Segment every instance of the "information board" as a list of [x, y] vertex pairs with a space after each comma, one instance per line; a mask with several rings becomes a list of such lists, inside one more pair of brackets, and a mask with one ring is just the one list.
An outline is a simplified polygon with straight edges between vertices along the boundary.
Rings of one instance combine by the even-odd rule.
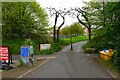
[[8, 47], [0, 47], [0, 60], [4, 60], [8, 61], [9, 60], [9, 56]]
[[21, 56], [28, 57], [28, 48], [21, 48]]
[[30, 55], [34, 54], [33, 53], [33, 46], [30, 46]]
[[26, 63], [30, 64], [28, 63], [32, 63], [33, 66], [34, 60], [34, 53], [33, 46], [21, 46], [21, 57], [22, 61], [26, 64]]
[[50, 49], [51, 48], [51, 44], [40, 44], [40, 50]]

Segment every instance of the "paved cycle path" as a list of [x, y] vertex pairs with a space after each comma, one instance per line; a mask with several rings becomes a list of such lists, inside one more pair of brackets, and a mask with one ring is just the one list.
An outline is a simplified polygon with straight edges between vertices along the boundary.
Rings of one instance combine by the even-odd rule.
[[91, 55], [88, 55], [84, 54], [82, 47], [86, 42], [85, 40], [85, 42], [81, 42], [73, 44], [73, 49], [71, 52], [70, 47], [71, 46], [68, 46], [64, 48], [60, 51], [55, 54], [57, 55], [54, 55], [56, 58], [50, 60], [50, 61], [43, 65], [39, 67], [35, 70], [28, 74], [23, 77], [26, 78], [111, 78], [110, 74], [98, 63], [95, 61]]

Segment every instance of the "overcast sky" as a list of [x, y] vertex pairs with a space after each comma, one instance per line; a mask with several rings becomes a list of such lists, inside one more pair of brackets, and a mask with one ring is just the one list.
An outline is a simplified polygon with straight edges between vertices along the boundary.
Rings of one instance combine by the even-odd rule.
[[[81, 2], [84, 0], [37, 0], [36, 1], [40, 3], [38, 4], [40, 4], [42, 8], [51, 7], [49, 6], [56, 8], [57, 10], [65, 8], [68, 9], [76, 7], [80, 7], [80, 8], [85, 5]], [[67, 25], [69, 26], [70, 25], [74, 23], [74, 22], [78, 22], [79, 21], [75, 18], [72, 18], [68, 16], [65, 16], [65, 25], [64, 23], [63, 27]], [[51, 17], [50, 18], [51, 25], [49, 26], [54, 26], [55, 16]], [[57, 25], [58, 27], [62, 22], [62, 18], [58, 18]], [[87, 1], [87, 2], [91, 0], [85, 0], [83, 1]], [[47, 10], [48, 14], [49, 16], [49, 13]]]

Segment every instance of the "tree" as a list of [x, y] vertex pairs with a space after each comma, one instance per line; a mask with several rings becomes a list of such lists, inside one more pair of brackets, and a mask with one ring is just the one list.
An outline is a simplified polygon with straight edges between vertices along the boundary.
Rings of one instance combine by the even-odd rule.
[[78, 35], [79, 34], [83, 34], [84, 32], [84, 31], [82, 27], [79, 23], [75, 23], [69, 26], [67, 32], [68, 30], [69, 35], [72, 34]]
[[59, 9], [58, 11], [54, 8], [50, 8], [52, 7], [48, 8], [50, 12], [51, 17], [52, 16], [55, 15], [55, 19], [54, 30], [53, 29], [54, 35], [54, 42], [56, 42], [56, 28], [57, 20], [59, 16]]
[[82, 27], [79, 23], [75, 23], [71, 25], [70, 26], [62, 28], [62, 34], [67, 36], [68, 35], [75, 34], [76, 35], [85, 33], [84, 32], [84, 31]]
[[120, 30], [119, 24], [120, 26], [120, 20], [119, 22], [120, 18], [120, 14], [119, 16], [120, 10], [120, 6], [119, 8], [120, 2], [114, 2], [112, 3], [108, 2], [105, 6], [105, 10], [104, 11], [106, 15], [105, 16], [106, 21], [105, 19], [106, 24], [105, 25], [107, 26], [103, 27], [103, 29], [104, 31], [102, 35], [106, 36], [105, 37], [104, 40], [105, 44], [104, 45], [113, 47], [114, 45], [114, 48], [118, 50], [119, 52], [120, 44], [119, 46], [120, 42], [120, 39], [119, 41], [120, 36], [119, 38], [120, 33], [119, 29]]
[[68, 36], [69, 35], [68, 30], [68, 26], [65, 26], [65, 27], [61, 29], [61, 34], [64, 36]]
[[[97, 36], [103, 36], [103, 38], [102, 38], [104, 42], [102, 45], [104, 45], [104, 47], [106, 46], [110, 48], [113, 48], [113, 46], [119, 47], [115, 45], [118, 45], [119, 41], [116, 39], [120, 38], [118, 37], [119, 33], [119, 27], [118, 27], [120, 23], [119, 21], [120, 19], [120, 14], [119, 16], [120, 11], [119, 4], [120, 6], [120, 2], [106, 2], [108, 3], [104, 2], [99, 2], [95, 1], [97, 2], [85, 2], [86, 4], [87, 5], [83, 7], [84, 10], [88, 12], [89, 13], [85, 15], [88, 17], [89, 17], [91, 24], [96, 26], [96, 30], [98, 27], [100, 34], [99, 32]], [[102, 29], [99, 29], [100, 28]], [[115, 47], [114, 48], [115, 50]]]
[[[119, 28], [120, 22], [120, 2], [106, 2], [108, 3], [103, 4], [105, 3], [100, 3], [100, 6], [98, 6], [96, 5], [99, 3], [95, 4], [97, 3], [92, 3], [95, 5], [90, 5], [88, 6], [92, 7], [93, 11], [92, 9], [91, 12], [95, 12], [99, 13], [96, 15], [95, 14], [96, 18], [98, 17], [100, 19], [98, 19], [101, 24], [101, 25], [97, 30], [97, 34], [96, 36], [90, 43], [92, 42], [94, 44], [90, 44], [93, 46], [90, 46], [96, 48], [97, 46], [98, 51], [104, 49], [113, 49], [115, 53], [114, 54], [112, 57], [112, 60], [111, 58], [113, 66], [119, 71], [120, 71], [120, 26]], [[99, 9], [101, 10], [95, 11], [95, 10], [100, 7], [102, 6], [104, 7]], [[98, 24], [93, 23], [93, 25], [97, 25], [98, 27]], [[89, 14], [93, 16], [94, 16], [94, 14]], [[97, 19], [93, 19], [92, 19], [93, 21]], [[94, 45], [97, 44], [98, 44], [99, 41], [99, 45]], [[96, 7], [94, 6], [96, 6], [98, 7]]]
[[[54, 26], [52, 27], [50, 27], [49, 30], [49, 34], [54, 34]], [[55, 34], [57, 34], [57, 32], [58, 26], [55, 26], [56, 30], [55, 29]]]
[[[55, 19], [54, 32], [54, 43], [56, 40], [55, 36], [56, 32], [55, 33], [56, 29], [56, 26], [58, 17], [60, 17], [61, 16], [63, 20], [63, 21], [59, 27], [58, 26], [57, 35], [57, 42], [59, 42], [59, 32], [60, 28], [64, 25], [65, 21], [65, 15], [70, 11], [66, 11], [65, 7], [63, 10], [57, 10], [54, 8], [49, 7], [51, 8], [49, 8], [51, 16], [54, 15], [55, 15]], [[52, 13], [52, 11], [53, 11], [53, 12]]]
[[[99, 2], [97, 1], [91, 2], [92, 1], [88, 2], [84, 2], [85, 4], [86, 5], [82, 7], [83, 10], [87, 12], [87, 14], [84, 14], [89, 18], [91, 25], [93, 25], [95, 29], [96, 29], [102, 26], [103, 25], [105, 25], [104, 20], [104, 14], [105, 16], [103, 9], [104, 5], [103, 2]], [[84, 19], [83, 19], [83, 21], [87, 21]], [[106, 3], [105, 2], [105, 4], [106, 4]], [[88, 22], [86, 22], [86, 23], [87, 23]]]
[[78, 34], [76, 35], [80, 34], [83, 34], [84, 33], [84, 29], [81, 27], [83, 26], [78, 23], [74, 23], [73, 25], [74, 29], [72, 30], [74, 30], [74, 34]]
[[48, 24], [48, 16], [46, 12], [40, 7], [40, 5], [35, 2], [3, 2], [2, 5], [2, 18], [3, 22], [2, 20], [3, 37], [6, 38], [12, 39], [15, 38], [30, 38], [35, 34], [40, 36], [42, 35], [38, 34], [39, 32], [43, 34], [44, 34], [45, 30], [45, 28]]
[[[87, 16], [85, 15], [88, 13], [79, 8], [74, 8], [70, 10], [69, 9], [69, 13], [72, 15], [73, 15], [78, 19], [79, 23], [83, 25], [88, 28], [88, 32], [89, 42], [91, 39], [91, 25], [89, 20]], [[84, 17], [84, 19], [88, 22], [86, 23], [81, 20], [80, 19], [79, 17], [81, 13], [82, 17]], [[77, 12], [77, 14], [74, 13]]]

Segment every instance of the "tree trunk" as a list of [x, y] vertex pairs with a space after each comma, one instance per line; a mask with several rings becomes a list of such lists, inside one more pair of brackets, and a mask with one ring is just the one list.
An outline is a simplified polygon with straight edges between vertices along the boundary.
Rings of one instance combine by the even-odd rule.
[[57, 30], [57, 42], [59, 42], [59, 30]]
[[56, 42], [56, 35], [55, 37], [56, 33], [55, 35], [56, 31], [56, 26], [54, 24], [54, 42]]
[[88, 28], [88, 36], [90, 42], [91, 39], [91, 28]]
[[62, 15], [63, 21], [63, 23], [58, 27], [57, 34], [57, 41], [59, 44], [59, 32], [60, 28], [64, 25], [65, 21], [64, 15], [63, 17]]
[[55, 20], [54, 31], [54, 42], [56, 42], [56, 27], [58, 15], [56, 14]]

